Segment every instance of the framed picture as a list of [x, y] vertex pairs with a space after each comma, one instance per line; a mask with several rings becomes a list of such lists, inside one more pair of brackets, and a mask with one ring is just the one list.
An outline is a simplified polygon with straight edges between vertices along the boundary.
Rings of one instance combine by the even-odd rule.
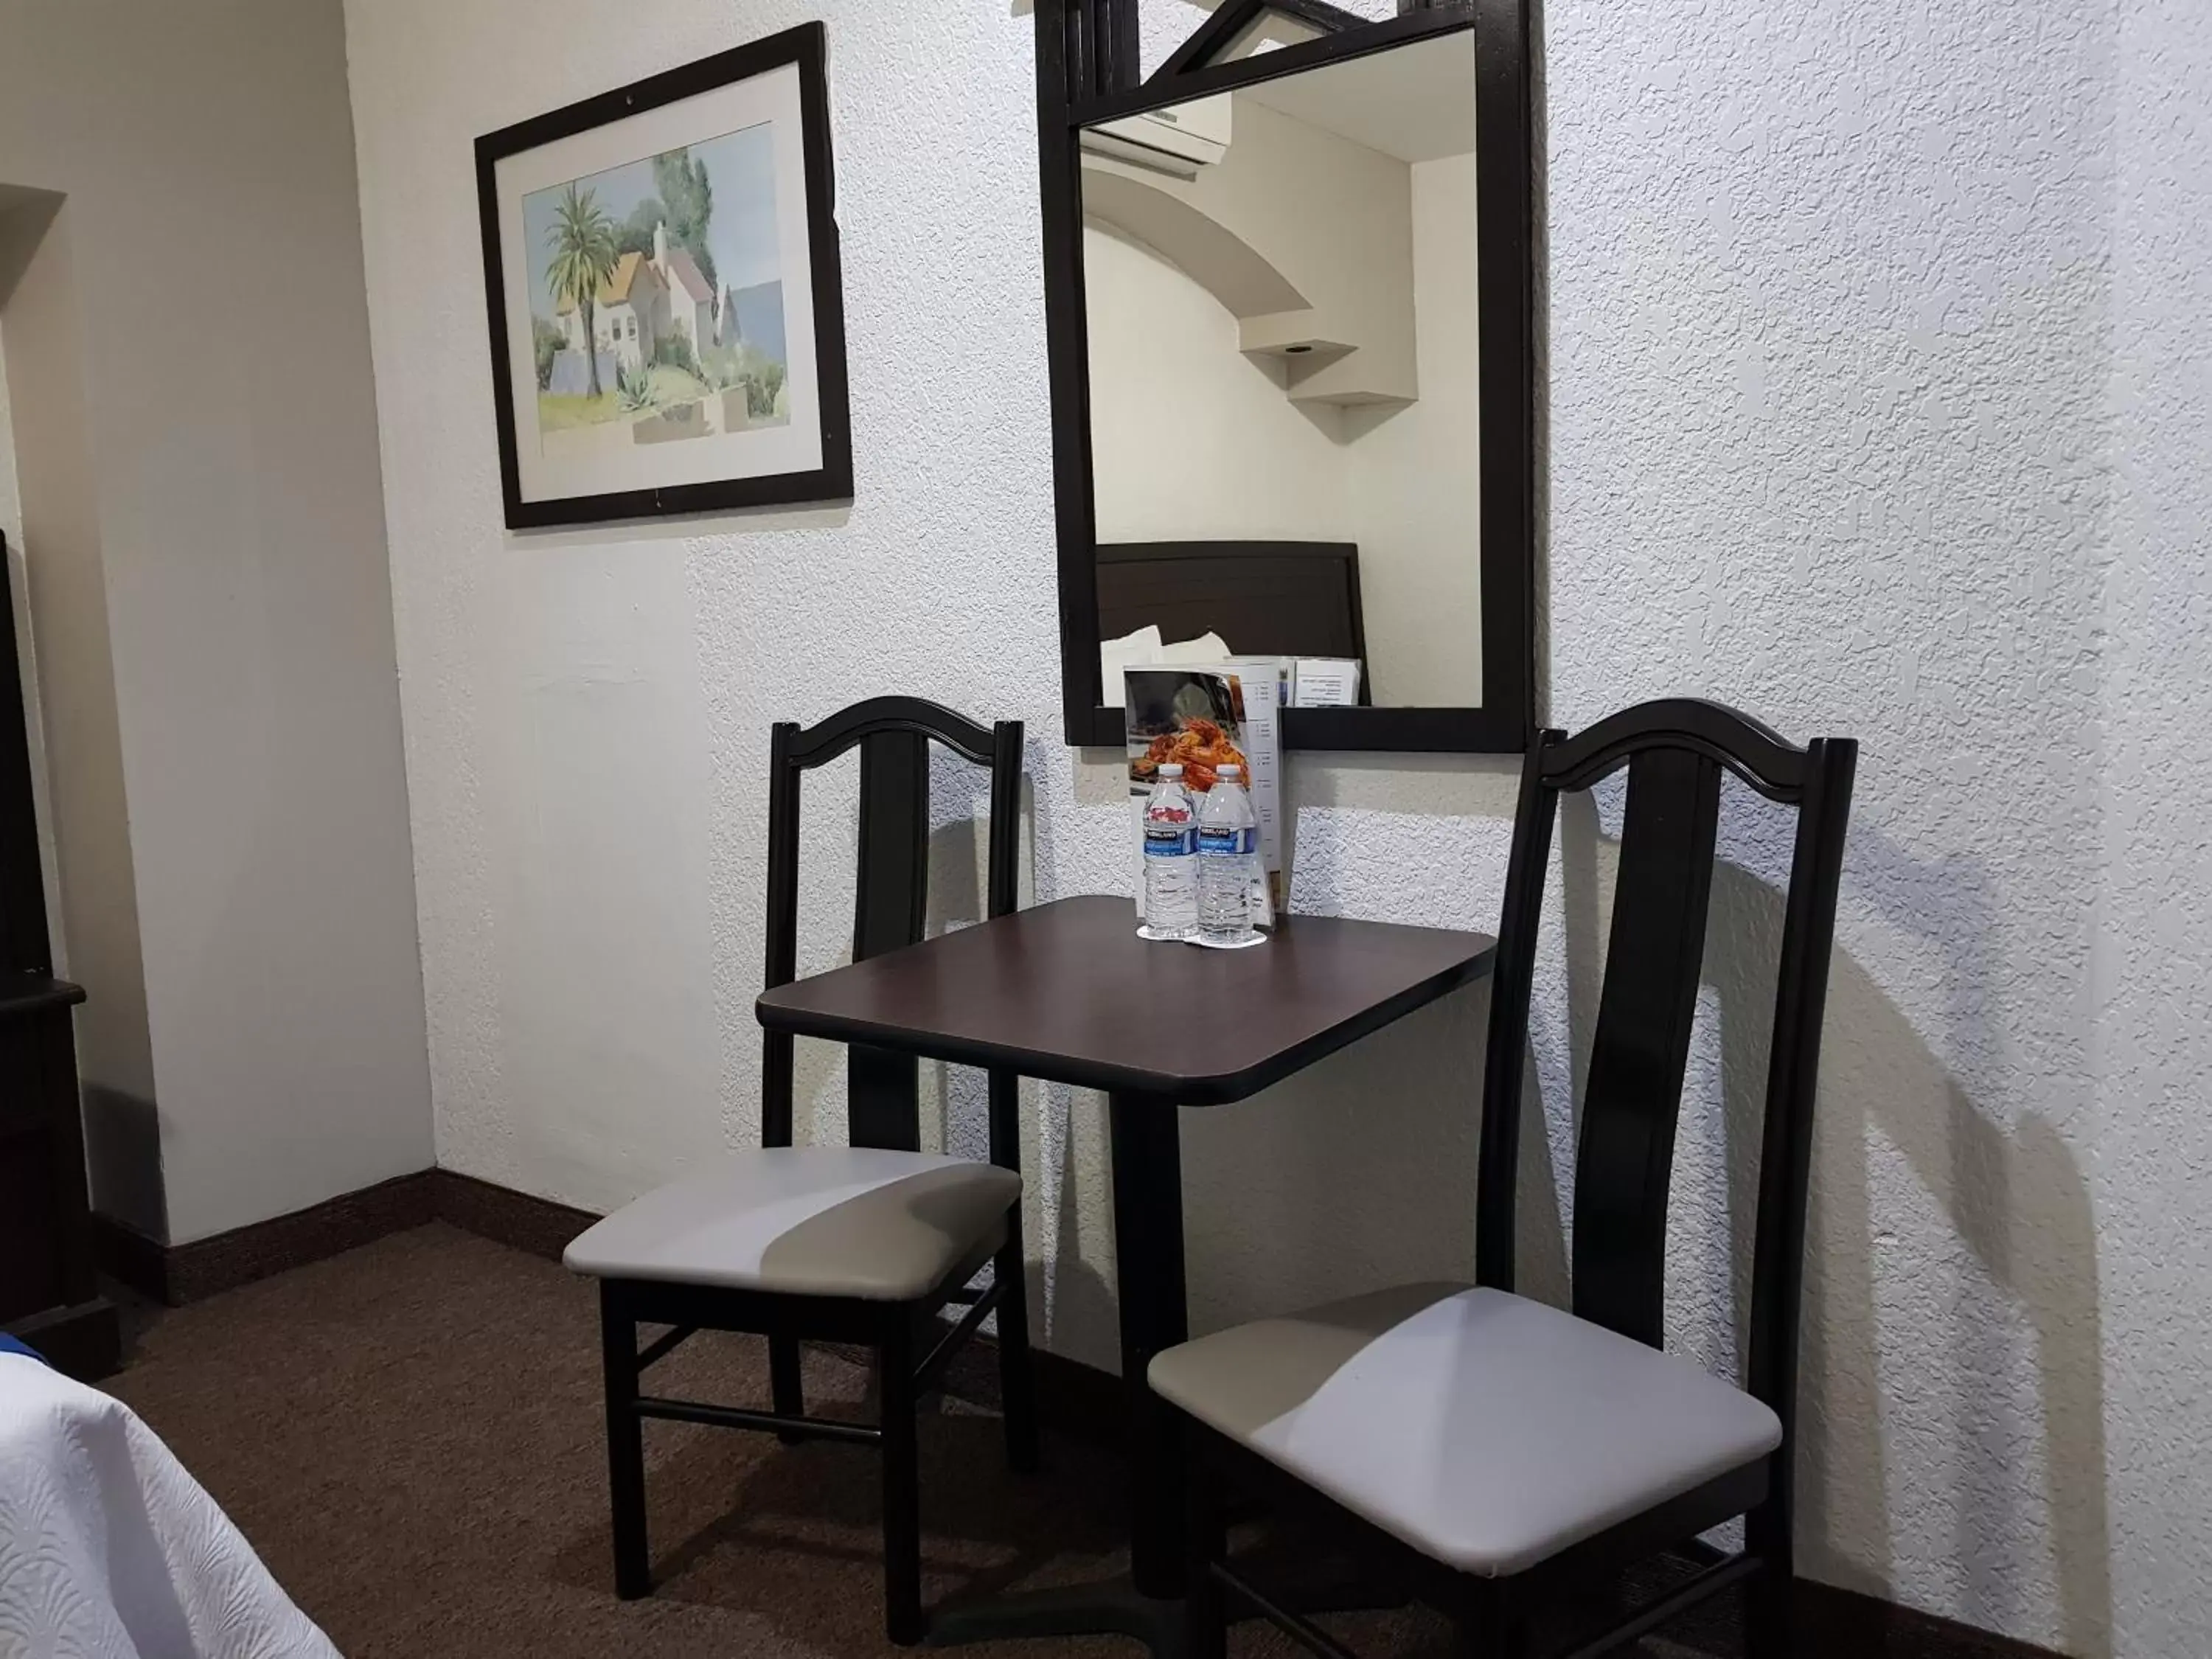
[[851, 497], [852, 470], [843, 317], [827, 102], [825, 29], [817, 21], [582, 101], [478, 138], [477, 161], [506, 523], [517, 528]]

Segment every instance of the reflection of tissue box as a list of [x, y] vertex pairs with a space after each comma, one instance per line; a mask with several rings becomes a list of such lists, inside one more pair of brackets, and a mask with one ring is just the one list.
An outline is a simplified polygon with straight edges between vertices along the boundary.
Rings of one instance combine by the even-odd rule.
[[1209, 633], [1192, 641], [1165, 643], [1158, 625], [1149, 625], [1131, 634], [1100, 643], [1101, 700], [1106, 706], [1127, 706], [1123, 674], [1128, 669], [1148, 666], [1181, 666], [1218, 663], [1230, 654], [1225, 642], [1216, 634]]

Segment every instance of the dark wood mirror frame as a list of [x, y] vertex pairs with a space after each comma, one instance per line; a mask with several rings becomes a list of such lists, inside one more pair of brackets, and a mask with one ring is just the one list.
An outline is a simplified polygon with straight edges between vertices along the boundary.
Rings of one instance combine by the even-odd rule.
[[[1257, 83], [1458, 30], [1475, 33], [1480, 611], [1484, 702], [1478, 708], [1355, 707], [1285, 710], [1285, 745], [1306, 750], [1511, 753], [1527, 749], [1535, 717], [1535, 474], [1534, 284], [1531, 0], [1399, 0], [1401, 15], [1383, 21], [1362, 18], [1318, 0], [1226, 0], [1150, 78], [1139, 68], [1138, 0], [1036, 0], [1043, 246], [1053, 428], [1066, 742], [1073, 746], [1119, 746], [1124, 741], [1122, 709], [1103, 703], [1099, 679], [1098, 553], [1091, 465], [1079, 131], [1094, 124]], [[1214, 61], [1239, 33], [1268, 12], [1321, 29], [1318, 38], [1242, 59]]]

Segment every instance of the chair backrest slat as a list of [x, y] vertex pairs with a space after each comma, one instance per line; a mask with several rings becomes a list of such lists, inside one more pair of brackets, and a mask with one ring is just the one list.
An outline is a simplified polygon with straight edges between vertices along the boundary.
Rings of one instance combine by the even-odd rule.
[[922, 935], [927, 909], [929, 760], [926, 738], [907, 731], [873, 732], [861, 740], [856, 885], [853, 954], [857, 962], [918, 942]]
[[1631, 760], [1607, 957], [1584, 1094], [1573, 1209], [1573, 1299], [1576, 1314], [1656, 1347], [1662, 1342], [1663, 1267], [1668, 1196], [1680, 1101], [1696, 1006], [1717, 827], [1720, 769], [1713, 761], [1687, 750], [1650, 749]]
[[[922, 937], [927, 911], [929, 763], [927, 738], [911, 731], [874, 731], [861, 739], [857, 867], [853, 955], [857, 962], [918, 942]], [[848, 1050], [848, 1139], [855, 1146], [913, 1151], [919, 1149], [919, 1062], [912, 1056], [854, 1044]]]
[[[1005, 720], [988, 729], [933, 702], [889, 696], [855, 704], [806, 729], [780, 722], [771, 743], [766, 986], [787, 984], [796, 975], [799, 811], [802, 775], [857, 746], [861, 753], [853, 956], [857, 962], [920, 942], [927, 910], [930, 743], [933, 741], [991, 770], [990, 835], [988, 859], [988, 908], [994, 916], [1013, 909], [1017, 888], [1023, 726]], [[915, 1057], [855, 1044], [848, 1049], [848, 1136], [851, 1145], [914, 1151], [920, 1146], [919, 1066]], [[793, 1131], [793, 1040], [787, 1033], [764, 1032], [763, 1144], [790, 1146]], [[990, 1095], [993, 1161], [1019, 1167], [1013, 1080], [994, 1075]]]
[[1784, 919], [1764, 1120], [1745, 1386], [1792, 1425], [1811, 1127], [1827, 975], [1856, 744], [1830, 738], [1796, 749], [1757, 722], [1715, 703], [1676, 700], [1631, 708], [1570, 738], [1556, 731], [1537, 732], [1526, 762], [1492, 986], [1478, 1188], [1477, 1277], [1486, 1285], [1512, 1288], [1520, 1119], [1531, 994], [1552, 836], [1560, 793], [1589, 787], [1625, 766], [1628, 771], [1613, 910], [1583, 1101], [1574, 1183], [1572, 1296], [1577, 1314], [1656, 1346], [1662, 1345], [1667, 1210], [1680, 1103], [1698, 995], [1715, 860], [1722, 769], [1799, 814]]

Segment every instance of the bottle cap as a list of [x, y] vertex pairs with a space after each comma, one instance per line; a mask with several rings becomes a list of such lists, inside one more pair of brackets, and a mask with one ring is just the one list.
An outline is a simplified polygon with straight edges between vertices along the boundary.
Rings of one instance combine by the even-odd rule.
[[1218, 776], [1227, 778], [1241, 777], [1243, 769], [1238, 763], [1228, 763], [1216, 768]]
[[1179, 778], [1182, 775], [1184, 769], [1182, 763], [1170, 762], [1161, 764], [1158, 769], [1161, 775], [1166, 778]]

